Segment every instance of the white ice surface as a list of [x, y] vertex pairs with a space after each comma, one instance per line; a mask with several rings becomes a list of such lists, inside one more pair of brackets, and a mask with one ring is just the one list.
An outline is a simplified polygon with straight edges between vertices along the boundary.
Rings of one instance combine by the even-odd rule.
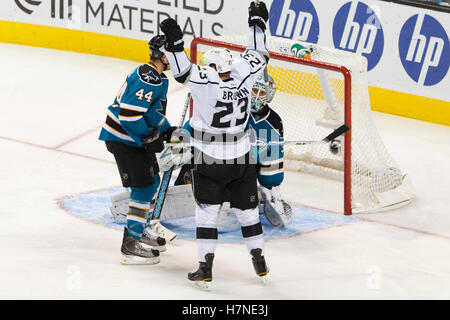
[[[127, 75], [137, 64], [129, 61], [23, 46], [0, 44], [0, 153], [0, 299], [301, 299], [450, 299], [450, 202], [449, 198], [450, 128], [414, 120], [374, 112], [373, 116], [381, 136], [392, 156], [410, 176], [417, 191], [417, 199], [408, 206], [389, 212], [357, 215], [359, 222], [291, 237], [266, 242], [266, 257], [271, 270], [266, 287], [256, 278], [244, 244], [218, 243], [214, 265], [213, 292], [203, 292], [187, 285], [186, 274], [197, 266], [195, 240], [176, 240], [162, 256], [162, 263], [152, 266], [123, 266], [119, 264], [122, 232], [80, 219], [59, 207], [57, 201], [60, 197], [120, 186], [120, 182], [113, 159], [97, 138], [109, 105]], [[341, 212], [340, 184], [317, 184], [317, 178], [288, 172], [282, 188], [287, 199], [296, 203]], [[169, 89], [168, 118], [177, 125], [187, 90], [172, 80]]]

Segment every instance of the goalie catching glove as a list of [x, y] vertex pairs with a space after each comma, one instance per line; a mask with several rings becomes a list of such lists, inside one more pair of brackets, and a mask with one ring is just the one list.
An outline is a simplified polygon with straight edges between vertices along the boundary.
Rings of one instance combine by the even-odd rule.
[[282, 228], [286, 226], [291, 223], [293, 218], [293, 214], [291, 206], [281, 198], [280, 186], [273, 187], [270, 190], [261, 186], [258, 187], [262, 197], [263, 207], [264, 213], [267, 219], [273, 226], [278, 228]]

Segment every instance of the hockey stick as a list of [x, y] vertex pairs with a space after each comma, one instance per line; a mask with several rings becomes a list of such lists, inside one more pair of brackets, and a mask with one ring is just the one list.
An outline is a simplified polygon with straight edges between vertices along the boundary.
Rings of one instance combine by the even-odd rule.
[[345, 124], [343, 124], [331, 133], [321, 140], [309, 141], [271, 141], [267, 142], [259, 141], [256, 142], [256, 146], [278, 145], [312, 145], [319, 144], [328, 143], [349, 130], [349, 127]]
[[321, 140], [315, 141], [288, 141], [282, 142], [279, 144], [290, 145], [306, 145], [317, 144], [328, 143], [349, 130], [349, 127], [345, 124], [343, 125], [342, 125], [336, 129], [331, 133]]
[[[166, 197], [167, 191], [174, 168], [173, 166], [172, 168], [164, 172], [162, 180], [160, 184], [153, 213], [153, 219], [160, 219], [160, 216], [164, 202]], [[184, 121], [189, 105], [191, 95], [190, 91], [187, 95], [182, 114], [179, 126], [180, 129], [183, 125]], [[178, 144], [173, 144], [176, 145]]]
[[[281, 145], [306, 145], [319, 144], [328, 143], [349, 130], [349, 127], [345, 124], [343, 124], [331, 133], [321, 140], [309, 141], [281, 141], [261, 142], [257, 142], [256, 145], [259, 146], [263, 146], [272, 144]], [[188, 142], [184, 143], [168, 143], [164, 144], [167, 146], [188, 146], [191, 144]]]

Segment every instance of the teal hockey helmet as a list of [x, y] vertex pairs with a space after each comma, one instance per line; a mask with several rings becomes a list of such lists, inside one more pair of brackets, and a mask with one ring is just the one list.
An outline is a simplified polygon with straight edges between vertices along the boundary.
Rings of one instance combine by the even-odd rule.
[[272, 101], [276, 91], [276, 86], [274, 81], [272, 77], [268, 74], [268, 85], [269, 95], [267, 95], [266, 89], [266, 83], [264, 79], [264, 74], [260, 74], [253, 86], [252, 89], [251, 107], [250, 108], [251, 112], [259, 112], [264, 106]]

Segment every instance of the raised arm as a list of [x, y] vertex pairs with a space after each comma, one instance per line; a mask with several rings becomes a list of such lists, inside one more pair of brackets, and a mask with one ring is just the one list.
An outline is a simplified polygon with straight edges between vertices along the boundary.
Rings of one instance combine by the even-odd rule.
[[201, 66], [191, 63], [187, 55], [184, 50], [184, 42], [182, 39], [183, 35], [181, 29], [176, 21], [172, 18], [168, 18], [161, 22], [160, 28], [166, 37], [166, 43], [163, 51], [168, 59], [174, 79], [190, 88], [194, 101], [200, 98], [204, 100], [211, 100], [211, 103], [215, 103], [216, 99], [216, 91], [219, 85], [219, 76], [215, 70], [208, 66]]
[[166, 36], [166, 43], [164, 49], [162, 49], [169, 61], [172, 73], [176, 80], [181, 83], [186, 84], [189, 79], [191, 73], [192, 65], [184, 49], [183, 34], [178, 24], [173, 18], [168, 18], [162, 21], [160, 26], [161, 30]]
[[250, 29], [248, 40], [247, 50], [254, 50], [258, 52], [265, 59], [268, 64], [269, 58], [268, 50], [266, 44], [266, 34], [265, 36], [266, 25], [269, 16], [268, 11], [264, 2], [257, 2], [259, 3], [251, 2], [249, 9], [249, 15], [248, 22]]

